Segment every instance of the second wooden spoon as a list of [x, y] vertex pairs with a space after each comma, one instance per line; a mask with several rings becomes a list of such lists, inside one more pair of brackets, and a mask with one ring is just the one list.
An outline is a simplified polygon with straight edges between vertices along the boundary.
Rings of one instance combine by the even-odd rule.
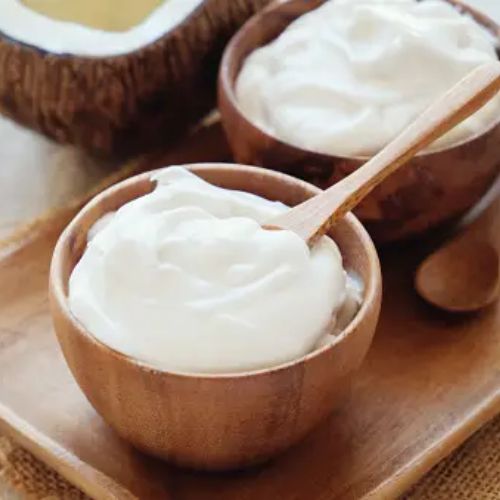
[[269, 221], [266, 227], [293, 230], [312, 245], [317, 238], [325, 233], [335, 221], [342, 217], [354, 207], [387, 177], [436, 140], [475, 112], [490, 100], [500, 89], [500, 61], [483, 64], [462, 80], [440, 99], [432, 105], [392, 142], [352, 174], [329, 188], [322, 193], [293, 208], [284, 214]]
[[499, 189], [495, 190], [496, 198], [484, 213], [456, 237], [427, 258], [419, 267], [416, 274], [415, 283], [418, 293], [431, 304], [445, 310], [452, 312], [473, 312], [488, 306], [497, 300], [500, 294], [500, 180], [498, 184]]

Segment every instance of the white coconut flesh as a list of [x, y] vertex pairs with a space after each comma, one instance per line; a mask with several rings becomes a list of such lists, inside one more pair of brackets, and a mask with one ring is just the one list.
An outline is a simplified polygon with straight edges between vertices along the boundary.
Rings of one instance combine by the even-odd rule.
[[36, 12], [56, 20], [72, 22], [89, 27], [107, 31], [113, 31], [117, 32], [126, 31], [139, 24], [164, 2], [164, 0], [84, 0], [19, 0], [26, 6]]
[[156, 40], [179, 24], [201, 4], [204, 0], [12, 0], [0, 0], [0, 33], [16, 41], [34, 46], [50, 53], [100, 57], [116, 55], [132, 52]]

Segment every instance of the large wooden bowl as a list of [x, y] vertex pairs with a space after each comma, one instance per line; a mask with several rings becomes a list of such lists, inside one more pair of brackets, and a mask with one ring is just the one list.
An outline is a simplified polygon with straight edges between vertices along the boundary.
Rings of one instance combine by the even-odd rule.
[[[332, 233], [342, 252], [346, 267], [358, 273], [365, 284], [364, 301], [357, 316], [332, 344], [293, 362], [263, 370], [244, 373], [216, 375], [184, 374], [156, 370], [111, 349], [94, 338], [72, 315], [68, 307], [67, 291], [69, 275], [85, 250], [88, 228], [104, 214], [152, 190], [151, 174], [144, 174], [121, 183], [105, 191], [86, 206], [61, 235], [54, 253], [50, 276], [51, 308], [56, 332], [66, 360], [80, 387], [96, 410], [121, 436], [143, 451], [185, 466], [206, 469], [223, 469], [236, 468], [261, 461], [287, 448], [302, 438], [335, 408], [349, 384], [349, 380], [362, 361], [370, 345], [377, 321], [381, 302], [381, 279], [378, 258], [370, 237], [353, 215], [349, 215], [336, 226]], [[192, 170], [212, 183], [228, 188], [244, 190], [293, 205], [317, 193], [318, 189], [306, 183], [281, 174], [253, 167], [212, 165], [195, 165]]]
[[[488, 189], [500, 171], [500, 113], [498, 122], [487, 131], [469, 140], [435, 152], [422, 154], [379, 186], [355, 211], [374, 239], [379, 243], [413, 236], [460, 215], [476, 203]], [[243, 163], [258, 165], [281, 171], [306, 180], [324, 188], [336, 182], [356, 170], [367, 158], [356, 157], [350, 158], [321, 154], [305, 150], [279, 140], [260, 129], [246, 119], [238, 107], [234, 89], [236, 79], [246, 57], [257, 48], [267, 44], [275, 38], [293, 21], [303, 14], [321, 5], [326, 0], [293, 0], [286, 2], [278, 2], [256, 15], [236, 34], [227, 47], [221, 64], [219, 78], [219, 103], [223, 124], [236, 161]], [[470, 14], [499, 39], [500, 27], [491, 20], [468, 7], [451, 2]]]

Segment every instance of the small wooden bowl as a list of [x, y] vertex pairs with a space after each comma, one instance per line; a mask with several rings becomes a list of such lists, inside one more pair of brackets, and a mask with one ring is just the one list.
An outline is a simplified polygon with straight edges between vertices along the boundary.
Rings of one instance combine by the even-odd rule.
[[[280, 366], [253, 372], [215, 375], [174, 373], [151, 368], [102, 344], [77, 321], [70, 312], [67, 298], [68, 278], [85, 249], [88, 230], [101, 216], [152, 190], [151, 173], [146, 173], [116, 185], [98, 196], [85, 207], [62, 233], [54, 252], [50, 275], [50, 300], [55, 329], [66, 360], [80, 387], [94, 407], [117, 433], [143, 451], [185, 466], [203, 469], [226, 469], [237, 468], [262, 461], [284, 450], [302, 438], [338, 405], [353, 373], [360, 365], [370, 345], [379, 315], [381, 296], [381, 278], [378, 258], [371, 238], [351, 213], [335, 227], [331, 234], [338, 244], [344, 257], [344, 265], [358, 274], [365, 284], [364, 301], [355, 319], [331, 344], [295, 361]], [[214, 184], [233, 189], [243, 190], [293, 205], [317, 193], [318, 189], [302, 181], [277, 173], [253, 167], [206, 164], [189, 167], [197, 174]]]
[[[385, 242], [413, 236], [461, 215], [478, 201], [486, 192], [500, 171], [498, 152], [500, 141], [500, 114], [498, 122], [486, 132], [461, 143], [435, 152], [421, 154], [379, 186], [355, 211], [376, 242]], [[321, 5], [326, 0], [293, 0], [286, 2], [278, 2], [254, 16], [233, 38], [227, 47], [221, 64], [219, 78], [219, 106], [225, 131], [237, 162], [258, 165], [281, 171], [306, 180], [322, 188], [326, 188], [356, 170], [368, 158], [356, 157], [349, 158], [311, 152], [281, 141], [255, 126], [239, 110], [235, 94], [235, 82], [244, 61], [251, 52], [275, 39], [290, 23], [305, 13]], [[469, 7], [450, 0], [458, 8], [470, 14], [500, 40], [500, 27], [491, 20]]]

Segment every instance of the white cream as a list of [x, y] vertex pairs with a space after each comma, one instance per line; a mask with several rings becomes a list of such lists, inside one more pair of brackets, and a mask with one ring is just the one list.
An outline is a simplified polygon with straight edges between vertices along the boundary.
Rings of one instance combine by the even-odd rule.
[[[478, 65], [497, 59], [494, 40], [491, 35], [471, 18], [461, 14], [449, 4], [440, 0], [333, 0], [296, 20], [272, 43], [253, 52], [247, 59], [237, 80], [236, 93], [241, 111], [255, 124], [281, 140], [305, 149], [333, 155], [354, 156], [373, 154], [387, 144], [429, 105]], [[500, 96], [433, 145], [433, 149], [449, 146], [483, 132], [500, 119]]]
[[325, 332], [330, 331], [337, 312], [342, 329], [357, 310], [360, 292], [346, 276], [338, 248], [331, 239], [324, 237], [311, 251], [300, 237], [290, 231], [266, 231], [259, 225], [287, 209], [284, 205], [242, 192], [225, 190], [209, 184], [180, 167], [170, 167], [153, 176], [158, 185], [153, 192], [129, 203], [99, 222], [93, 231], [87, 248], [72, 274], [69, 283], [69, 302], [71, 311], [96, 338], [118, 351], [159, 368], [184, 372], [234, 372], [270, 367], [299, 358], [324, 342]]
[[106, 56], [122, 54], [133, 51], [154, 41], [180, 23], [200, 5], [203, 0], [166, 0], [157, 8], [141, 23], [124, 32], [112, 32], [96, 29], [79, 24], [52, 19], [37, 12], [24, 5], [18, 0], [0, 0], [0, 34], [4, 34], [13, 39], [39, 48], [52, 53], [61, 54], [67, 53], [85, 56]]

